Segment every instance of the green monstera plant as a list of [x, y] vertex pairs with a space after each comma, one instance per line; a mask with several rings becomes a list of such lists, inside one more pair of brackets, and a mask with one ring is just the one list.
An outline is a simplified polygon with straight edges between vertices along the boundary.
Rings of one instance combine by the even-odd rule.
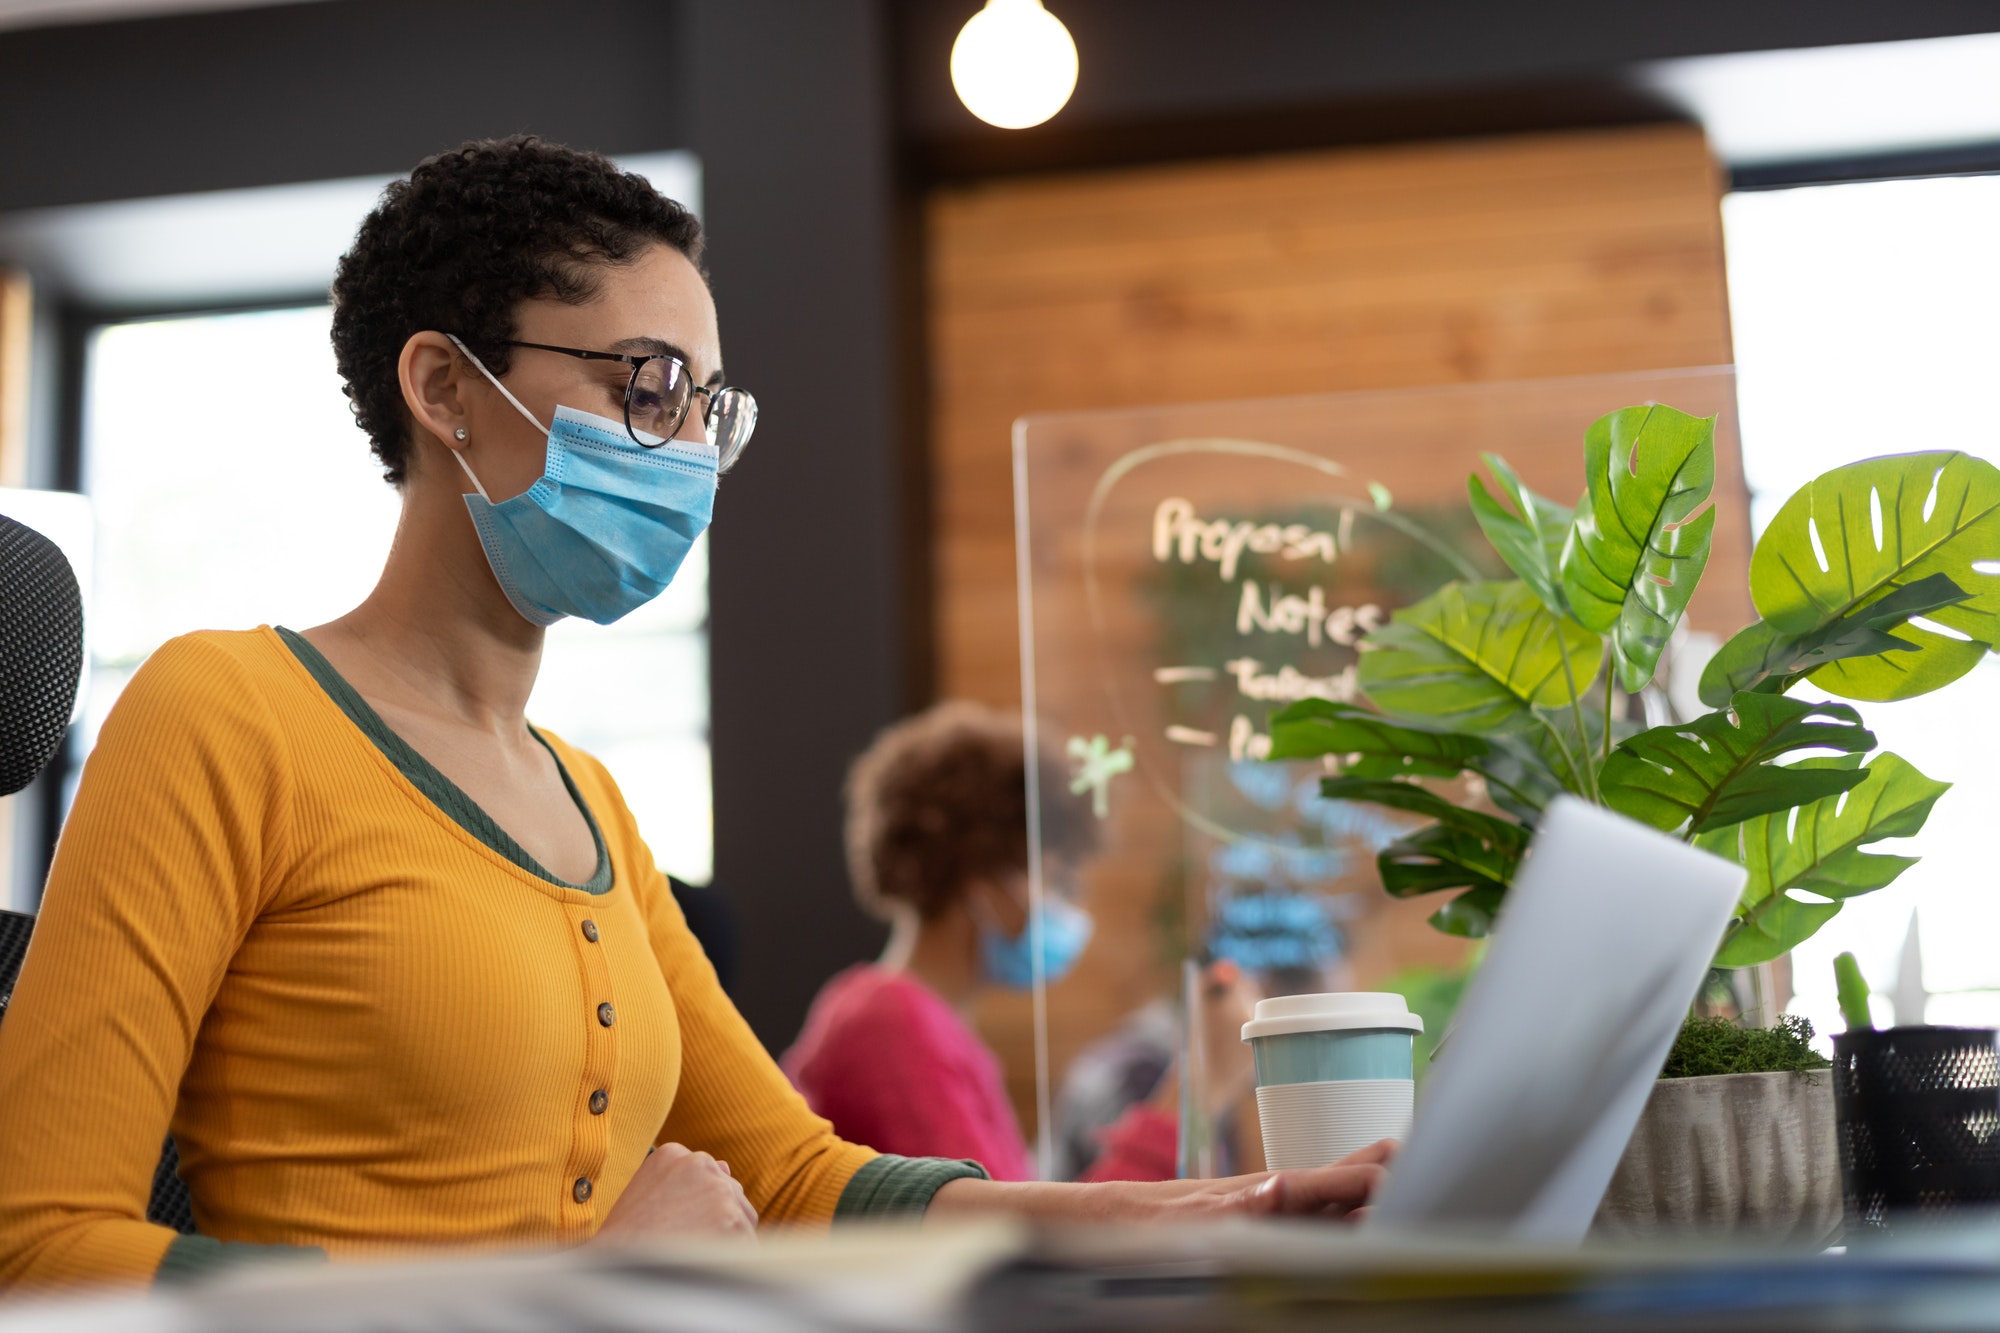
[[[1852, 897], [1889, 885], [1914, 859], [1864, 850], [1873, 842], [1916, 833], [1947, 786], [1877, 745], [1855, 707], [1811, 694], [1865, 702], [1909, 698], [1958, 680], [2000, 641], [2000, 468], [1960, 452], [1922, 452], [1871, 459], [1827, 472], [1787, 501], [1754, 549], [1749, 588], [1760, 619], [1724, 644], [1699, 679], [1705, 715], [1679, 720], [1655, 676], [1709, 558], [1714, 525], [1715, 423], [1659, 404], [1612, 411], [1585, 432], [1586, 493], [1569, 509], [1530, 491], [1500, 457], [1484, 456], [1496, 486], [1469, 479], [1471, 510], [1516, 581], [1449, 583], [1366, 636], [1357, 679], [1369, 706], [1307, 698], [1272, 716], [1271, 759], [1324, 758], [1326, 797], [1383, 804], [1429, 821], [1378, 853], [1383, 887], [1397, 897], [1457, 891], [1430, 921], [1449, 934], [1478, 937], [1488, 932], [1544, 807], [1563, 791], [1618, 811], [1748, 867], [1749, 882], [1714, 962], [1724, 968], [1770, 961], [1810, 936]], [[1437, 779], [1477, 778], [1469, 804], [1440, 793]]]

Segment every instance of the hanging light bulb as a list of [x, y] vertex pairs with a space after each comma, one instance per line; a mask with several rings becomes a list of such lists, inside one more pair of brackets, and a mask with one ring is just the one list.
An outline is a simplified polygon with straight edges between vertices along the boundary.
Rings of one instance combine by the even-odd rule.
[[967, 21], [954, 42], [949, 65], [954, 88], [968, 109], [982, 120], [1001, 128], [1018, 129], [1040, 124], [1056, 114], [1069, 100], [1078, 76], [1078, 57], [1074, 42], [1066, 27], [1037, 0], [988, 0], [984, 8]]

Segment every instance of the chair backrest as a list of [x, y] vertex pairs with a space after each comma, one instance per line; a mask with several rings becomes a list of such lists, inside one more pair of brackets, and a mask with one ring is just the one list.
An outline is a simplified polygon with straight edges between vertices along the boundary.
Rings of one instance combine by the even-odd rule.
[[4, 1018], [13, 987], [26, 951], [34, 920], [32, 916], [11, 911], [0, 910], [0, 1020]]
[[65, 734], [73, 708], [82, 665], [83, 632], [81, 595], [74, 573], [58, 547], [33, 529], [0, 515], [0, 795], [12, 794], [27, 786], [54, 755]]

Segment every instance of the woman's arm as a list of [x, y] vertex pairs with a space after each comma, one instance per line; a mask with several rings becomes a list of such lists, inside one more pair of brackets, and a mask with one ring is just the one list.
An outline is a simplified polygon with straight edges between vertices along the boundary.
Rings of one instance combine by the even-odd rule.
[[163, 647], [133, 678], [108, 719], [82, 778], [50, 875], [41, 913], [0, 1038], [0, 1287], [152, 1278], [176, 1235], [144, 1218], [152, 1177], [199, 1028], [244, 933], [255, 918], [288, 834], [289, 770], [275, 718], [233, 657], [211, 643], [183, 638]]
[[1210, 1180], [1083, 1183], [952, 1181], [936, 1191], [926, 1217], [940, 1219], [978, 1215], [1007, 1214], [1048, 1221], [1087, 1222], [1115, 1221], [1146, 1222], [1176, 1221], [1235, 1215], [1304, 1215], [1352, 1219], [1362, 1211], [1382, 1180], [1397, 1145], [1385, 1139], [1328, 1167], [1272, 1172]]

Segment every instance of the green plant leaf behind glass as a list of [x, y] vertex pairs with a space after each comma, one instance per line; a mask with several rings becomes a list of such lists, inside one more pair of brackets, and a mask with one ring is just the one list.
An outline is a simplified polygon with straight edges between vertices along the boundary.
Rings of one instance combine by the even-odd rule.
[[1664, 405], [1643, 405], [1616, 410], [1592, 424], [1585, 434], [1586, 495], [1578, 503], [1574, 525], [1561, 557], [1564, 592], [1572, 614], [1583, 626], [1610, 636], [1620, 685], [1634, 694], [1650, 681], [1666, 644], [1682, 616], [1708, 560], [1715, 518], [1709, 502], [1714, 482], [1714, 418], [1694, 417]]
[[1777, 632], [1807, 636], [1933, 574], [1944, 574], [1969, 597], [1933, 610], [1928, 618], [1969, 638], [1959, 639], [1908, 623], [1888, 632], [1913, 648], [1833, 661], [1809, 676], [1816, 686], [1843, 697], [1862, 700], [1906, 699], [1939, 688], [1969, 671], [2000, 637], [2000, 468], [1959, 452], [1924, 452], [1871, 459], [1830, 470], [1792, 496], [1779, 511], [1753, 551], [1749, 587], [1758, 612]]
[[1549, 611], [1525, 582], [1449, 583], [1432, 596], [1394, 613], [1391, 622], [1372, 631], [1364, 642], [1358, 672], [1360, 686], [1374, 704], [1397, 719], [1425, 730], [1492, 736], [1518, 731], [1534, 724], [1533, 708], [1567, 706], [1594, 680], [1603, 646], [1598, 636]]
[[1434, 733], [1397, 725], [1378, 714], [1355, 705], [1308, 697], [1270, 715], [1270, 760], [1308, 759], [1329, 755], [1341, 757], [1341, 773], [1360, 778], [1389, 778], [1409, 776], [1453, 777], [1489, 752], [1489, 744], [1479, 737], [1457, 733]]
[[1569, 614], [1563, 591], [1560, 558], [1571, 527], [1571, 510], [1526, 488], [1503, 458], [1487, 452], [1481, 456], [1493, 474], [1500, 492], [1514, 505], [1511, 511], [1492, 495], [1476, 472], [1467, 479], [1471, 510], [1490, 543], [1512, 571], [1530, 587], [1549, 610], [1558, 614]]
[[[1803, 942], [1840, 910], [1842, 900], [1885, 887], [1917, 861], [1914, 857], [1861, 851], [1865, 845], [1887, 838], [1912, 836], [1921, 830], [1934, 804], [1951, 784], [1931, 780], [1901, 757], [1885, 751], [1860, 770], [1863, 781], [1843, 795], [1826, 797], [1800, 808], [1795, 819], [1779, 811], [1697, 837], [1695, 845], [1743, 864], [1750, 874], [1735, 917], [1714, 960], [1718, 967], [1740, 967], [1770, 961]], [[1860, 758], [1851, 755], [1803, 759], [1794, 768], [1854, 772]], [[1809, 892], [1822, 901], [1795, 899], [1793, 892]]]
[[1845, 705], [1807, 702], [1774, 695], [1743, 692], [1735, 696], [1729, 710], [1706, 714], [1690, 722], [1651, 728], [1618, 744], [1600, 772], [1600, 787], [1607, 805], [1656, 828], [1697, 835], [1763, 814], [1784, 810], [1849, 790], [1863, 781], [1863, 773], [1801, 763], [1783, 767], [1773, 761], [1802, 749], [1827, 749], [1858, 755], [1874, 748], [1875, 736], [1861, 725], [1858, 713]]
[[[1781, 694], [1828, 663], [1855, 657], [1919, 652], [1919, 644], [1891, 633], [1912, 618], [1966, 601], [1972, 596], [1941, 572], [1902, 585], [1881, 598], [1801, 635], [1788, 635], [1761, 619], [1729, 639], [1703, 669], [1699, 697], [1711, 707], [1722, 707], [1740, 689]], [[1949, 672], [1937, 685], [1947, 683], [1965, 670], [1950, 652], [1935, 652], [1911, 676]], [[1970, 650], [1975, 663], [1984, 648], [1974, 643]]]

